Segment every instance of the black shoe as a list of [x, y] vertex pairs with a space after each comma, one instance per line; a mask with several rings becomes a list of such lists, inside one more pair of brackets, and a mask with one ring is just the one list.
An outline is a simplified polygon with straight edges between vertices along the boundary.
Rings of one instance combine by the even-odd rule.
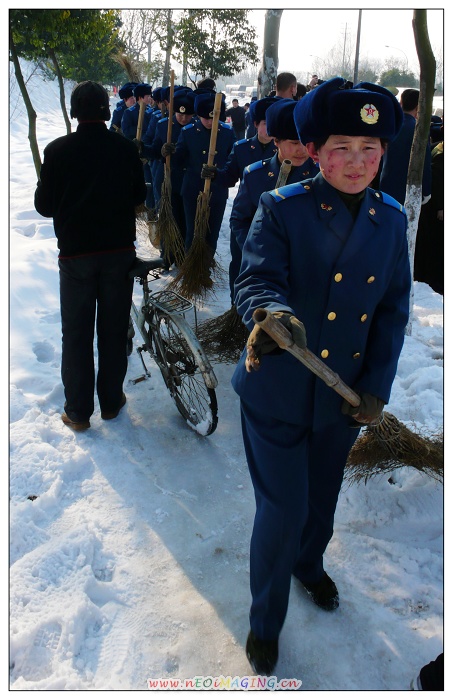
[[323, 576], [319, 582], [315, 583], [307, 583], [300, 581], [312, 599], [314, 603], [324, 610], [329, 611], [335, 610], [339, 605], [339, 596], [337, 588], [335, 584], [329, 576], [324, 572]]
[[256, 637], [254, 633], [250, 631], [247, 639], [246, 648], [246, 654], [253, 671], [258, 675], [263, 675], [267, 676], [271, 675], [278, 660], [278, 640], [262, 640]]
[[101, 418], [104, 420], [109, 420], [113, 419], [117, 417], [121, 409], [126, 403], [127, 399], [126, 400], [126, 396], [123, 391], [121, 402], [117, 410], [108, 412], [102, 411], [101, 412]]

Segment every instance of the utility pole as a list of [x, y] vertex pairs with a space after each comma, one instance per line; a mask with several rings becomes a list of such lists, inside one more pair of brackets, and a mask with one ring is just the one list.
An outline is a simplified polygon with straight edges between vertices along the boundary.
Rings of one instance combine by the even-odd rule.
[[345, 70], [345, 52], [346, 48], [347, 28], [347, 22], [345, 26], [344, 43], [343, 53], [342, 68], [342, 75], [344, 78]]
[[360, 50], [360, 45], [361, 23], [362, 11], [363, 10], [359, 9], [358, 25], [357, 32], [356, 46], [355, 59], [353, 79], [354, 86], [358, 81], [359, 52]]

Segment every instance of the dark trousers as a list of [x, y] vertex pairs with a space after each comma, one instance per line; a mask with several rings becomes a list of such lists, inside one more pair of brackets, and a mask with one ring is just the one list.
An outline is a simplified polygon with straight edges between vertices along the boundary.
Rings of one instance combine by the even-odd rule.
[[127, 370], [127, 339], [133, 284], [133, 280], [127, 277], [135, 259], [135, 250], [126, 251], [59, 259], [60, 283], [60, 299], [62, 323], [62, 359], [61, 372], [65, 395], [65, 411], [72, 420], [83, 421], [89, 419], [94, 410], [95, 371], [93, 347], [95, 326], [97, 335], [98, 365], [96, 388], [101, 411], [115, 411], [121, 403], [124, 378]]
[[250, 580], [252, 599], [250, 614], [251, 629], [261, 639], [277, 639], [286, 618], [292, 574], [304, 582], [317, 582], [323, 575], [323, 555], [333, 533], [334, 514], [343, 477], [344, 468], [349, 451], [359, 432], [350, 428], [346, 417], [340, 416], [338, 422], [314, 433], [310, 427], [284, 423], [257, 411], [241, 401], [242, 430], [246, 455], [255, 494], [256, 510], [250, 549]]

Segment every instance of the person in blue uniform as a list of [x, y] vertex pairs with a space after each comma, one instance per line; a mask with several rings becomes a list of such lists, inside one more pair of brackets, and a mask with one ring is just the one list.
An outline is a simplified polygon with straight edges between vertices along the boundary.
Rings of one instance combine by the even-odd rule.
[[[147, 127], [152, 115], [152, 109], [150, 104], [152, 91], [150, 85], [146, 83], [139, 83], [133, 89], [133, 93], [136, 100], [136, 103], [124, 111], [121, 123], [121, 129], [125, 137], [134, 140], [136, 139], [140, 107], [141, 103], [145, 102], [145, 109], [142, 128], [142, 134], [146, 133]], [[147, 189], [147, 194], [145, 204], [149, 211], [153, 210], [154, 206], [154, 201], [151, 172], [148, 162], [143, 163], [144, 176]]]
[[277, 181], [283, 160], [291, 160], [292, 164], [291, 170], [286, 181], [286, 185], [316, 176], [320, 170], [309, 156], [307, 149], [299, 140], [293, 116], [296, 104], [294, 100], [274, 98], [264, 98], [264, 100], [273, 101], [265, 112], [267, 133], [273, 137], [273, 142], [277, 151], [273, 157], [252, 163], [245, 168], [243, 177], [233, 204], [230, 220], [231, 236], [230, 244], [231, 258], [229, 269], [229, 278], [232, 303], [234, 299], [234, 284], [240, 267], [244, 242], [258, 206], [260, 197], [263, 192], [273, 189]]
[[[220, 182], [230, 188], [236, 185], [238, 181], [242, 180], [243, 173], [246, 166], [256, 161], [269, 158], [275, 154], [277, 150], [272, 136], [267, 133], [266, 118], [266, 112], [269, 107], [280, 99], [275, 97], [271, 98], [267, 97], [252, 104], [250, 110], [252, 113], [253, 122], [257, 128], [257, 134], [251, 138], [236, 141], [226, 163], [222, 169], [212, 168], [212, 172], [218, 180]], [[206, 167], [206, 174], [210, 173]]]
[[[237, 311], [251, 333], [231, 381], [240, 399], [244, 446], [255, 494], [256, 510], [250, 548], [250, 580], [252, 599], [246, 654], [256, 674], [272, 674], [278, 659], [279, 637], [286, 617], [292, 576], [317, 606], [332, 612], [339, 604], [338, 588], [325, 570], [323, 555], [332, 536], [335, 510], [347, 457], [359, 431], [354, 428], [380, 419], [384, 404], [388, 403], [408, 319], [411, 282], [406, 234], [407, 218], [403, 207], [391, 197], [367, 187], [376, 175], [386, 143], [394, 138], [402, 125], [402, 111], [395, 97], [383, 87], [365, 82], [345, 90], [343, 78], [332, 78], [296, 102], [294, 118], [299, 138], [321, 170], [316, 177], [262, 194], [259, 206], [244, 244], [241, 268], [235, 287]], [[254, 325], [252, 314], [259, 306], [268, 310], [289, 330], [296, 345], [308, 347], [362, 397], [359, 408], [353, 408], [288, 352], [279, 349], [266, 333]]]
[[133, 88], [133, 92], [136, 102], [129, 108], [124, 111], [121, 123], [121, 130], [126, 137], [132, 140], [136, 138], [140, 106], [143, 101], [146, 104], [142, 129], [142, 134], [145, 134], [152, 112], [150, 105], [151, 93], [151, 86], [146, 83], [139, 83]]
[[[386, 151], [382, 160], [382, 171], [380, 175], [379, 188], [404, 205], [406, 194], [407, 177], [412, 146], [418, 114], [419, 90], [408, 88], [401, 93], [400, 102], [404, 116], [403, 124], [399, 134]], [[422, 180], [422, 205], [427, 202], [431, 194], [431, 151], [430, 146], [428, 142], [426, 146]]]
[[[159, 202], [164, 175], [164, 169], [165, 159], [162, 155], [162, 148], [167, 141], [169, 116], [158, 120], [152, 146], [144, 146], [142, 151], [144, 156], [156, 164], [153, 176], [158, 198]], [[195, 97], [191, 89], [177, 89], [174, 94], [173, 102], [172, 133], [171, 131], [172, 144], [176, 145], [182, 128], [194, 122], [194, 103]], [[171, 204], [173, 214], [184, 244], [186, 232], [186, 226], [183, 201], [181, 191], [184, 174], [184, 167], [173, 162], [171, 166]], [[167, 259], [163, 250], [162, 255], [165, 259], [168, 267], [175, 262], [171, 259]]]
[[133, 88], [138, 84], [134, 82], [128, 82], [119, 89], [119, 97], [121, 98], [113, 112], [111, 122], [109, 129], [111, 131], [116, 131], [121, 133], [121, 122], [124, 111], [135, 104], [135, 98], [133, 92]]
[[[181, 191], [183, 197], [186, 225], [186, 236], [185, 247], [187, 252], [192, 244], [198, 195], [204, 188], [204, 180], [201, 175], [202, 167], [208, 161], [215, 97], [215, 93], [208, 92], [195, 95], [194, 108], [199, 120], [182, 128], [176, 146], [172, 144], [166, 144], [162, 155], [174, 153], [171, 164], [185, 169]], [[209, 205], [210, 212], [206, 240], [214, 255], [216, 250], [218, 238], [228, 196], [228, 188], [214, 179], [211, 186], [211, 193]], [[225, 117], [225, 102], [223, 97], [222, 102], [220, 119], [217, 132], [215, 166], [222, 169], [234, 144], [234, 134], [232, 128], [223, 121]]]

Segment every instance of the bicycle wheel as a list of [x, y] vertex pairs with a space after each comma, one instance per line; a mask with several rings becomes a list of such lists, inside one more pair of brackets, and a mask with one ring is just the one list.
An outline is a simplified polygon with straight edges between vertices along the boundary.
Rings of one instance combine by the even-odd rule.
[[190, 327], [182, 316], [158, 311], [155, 316], [155, 321], [153, 339], [159, 366], [166, 384], [179, 411], [191, 428], [200, 434], [206, 436], [212, 434], [216, 428], [218, 421], [216, 392], [217, 380], [210, 364], [198, 340]]

